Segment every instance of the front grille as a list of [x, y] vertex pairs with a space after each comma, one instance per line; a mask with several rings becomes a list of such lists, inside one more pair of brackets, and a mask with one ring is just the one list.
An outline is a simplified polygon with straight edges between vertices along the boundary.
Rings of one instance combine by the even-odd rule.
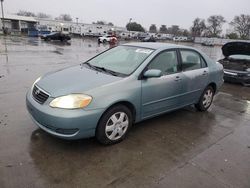
[[44, 92], [41, 90], [36, 86], [33, 87], [32, 95], [35, 100], [39, 103], [42, 104], [48, 99], [49, 95]]

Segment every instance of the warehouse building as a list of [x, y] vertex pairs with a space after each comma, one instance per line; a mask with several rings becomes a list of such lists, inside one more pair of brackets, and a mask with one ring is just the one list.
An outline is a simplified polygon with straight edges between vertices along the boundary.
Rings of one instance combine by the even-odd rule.
[[0, 28], [2, 33], [3, 31], [3, 22], [4, 20], [4, 25], [7, 32], [11, 34], [19, 34], [23, 33], [26, 34], [29, 32], [27, 31], [35, 30], [37, 25], [37, 21], [36, 19], [32, 17], [28, 17], [15, 15], [5, 15], [4, 19], [3, 21], [1, 17]]

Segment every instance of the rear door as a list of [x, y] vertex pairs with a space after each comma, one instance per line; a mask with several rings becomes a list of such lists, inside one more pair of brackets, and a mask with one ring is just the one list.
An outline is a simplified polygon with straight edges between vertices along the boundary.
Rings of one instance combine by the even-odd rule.
[[209, 70], [206, 63], [204, 59], [199, 53], [194, 50], [185, 49], [181, 49], [180, 51], [179, 49], [181, 59], [181, 63], [182, 71], [184, 78], [187, 82], [188, 83], [184, 86], [187, 87], [184, 89], [188, 92], [183, 96], [183, 102], [188, 105], [191, 104], [196, 103], [199, 99], [203, 91], [208, 84], [208, 76]]

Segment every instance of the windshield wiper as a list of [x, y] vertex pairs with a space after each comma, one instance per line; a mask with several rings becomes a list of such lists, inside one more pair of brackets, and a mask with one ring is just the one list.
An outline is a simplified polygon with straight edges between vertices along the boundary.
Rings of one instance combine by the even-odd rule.
[[[103, 67], [94, 66], [95, 68], [100, 70], [104, 72], [106, 72], [112, 75], [117, 76], [120, 74], [116, 72], [105, 68]], [[92, 66], [93, 66], [93, 65], [92, 64]]]
[[100, 67], [92, 65], [91, 64], [86, 62], [87, 63], [83, 63], [82, 65], [86, 65], [91, 68], [95, 70], [105, 72], [110, 74], [114, 76], [118, 76], [121, 75], [121, 74], [111, 70], [107, 69], [103, 67]]

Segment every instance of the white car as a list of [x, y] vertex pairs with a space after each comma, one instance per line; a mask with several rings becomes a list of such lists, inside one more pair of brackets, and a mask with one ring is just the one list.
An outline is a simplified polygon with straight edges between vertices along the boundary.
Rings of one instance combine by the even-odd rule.
[[187, 41], [189, 39], [186, 37], [173, 37], [173, 41]]
[[103, 36], [98, 38], [98, 42], [103, 43], [109, 42], [113, 39], [111, 38], [115, 38], [117, 41], [117, 38], [109, 35], [105, 35], [107, 36]]

